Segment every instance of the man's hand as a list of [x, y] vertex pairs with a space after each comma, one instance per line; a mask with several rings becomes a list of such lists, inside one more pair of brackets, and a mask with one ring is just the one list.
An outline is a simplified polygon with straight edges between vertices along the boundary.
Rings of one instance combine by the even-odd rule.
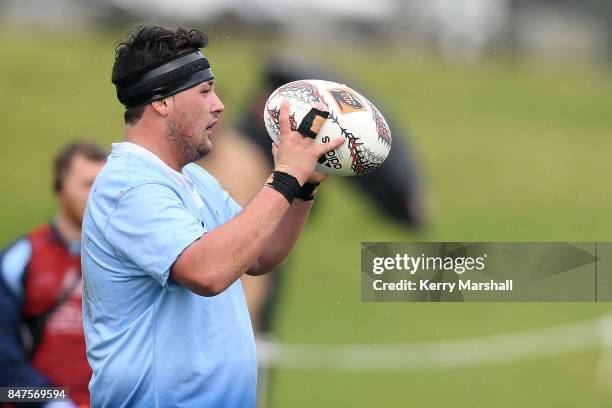
[[295, 177], [301, 186], [307, 182], [317, 183], [326, 179], [327, 175], [313, 171], [319, 157], [328, 152], [344, 144], [345, 138], [341, 137], [324, 144], [315, 144], [313, 139], [304, 136], [298, 132], [291, 129], [289, 118], [289, 103], [286, 99], [281, 102], [279, 119], [280, 127], [280, 144], [276, 148], [273, 144], [273, 152], [275, 159], [275, 170], [285, 172]]
[[[328, 175], [324, 173], [313, 170], [309, 176], [306, 182], [306, 183], [319, 184], [326, 180], [328, 177]], [[278, 150], [278, 146], [277, 144], [273, 142], [272, 145], [272, 153], [276, 163], [276, 158]]]

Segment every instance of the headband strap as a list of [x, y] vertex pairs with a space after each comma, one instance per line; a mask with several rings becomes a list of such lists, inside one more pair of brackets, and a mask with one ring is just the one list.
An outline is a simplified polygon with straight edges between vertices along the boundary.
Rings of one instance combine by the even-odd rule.
[[138, 107], [173, 95], [207, 81], [215, 79], [208, 61], [199, 50], [194, 50], [140, 75], [135, 78], [131, 77], [116, 82], [117, 97], [122, 104], [127, 107]]

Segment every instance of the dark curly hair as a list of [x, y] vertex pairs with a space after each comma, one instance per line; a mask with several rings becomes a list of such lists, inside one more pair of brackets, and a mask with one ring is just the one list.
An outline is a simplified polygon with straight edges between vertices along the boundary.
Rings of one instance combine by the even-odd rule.
[[[112, 71], [111, 81], [114, 85], [121, 80], [137, 76], [147, 71], [163, 64], [173, 59], [184, 51], [207, 47], [208, 38], [206, 34], [196, 29], [187, 29], [179, 27], [174, 30], [154, 25], [142, 25], [127, 33], [115, 47], [115, 60]], [[126, 124], [132, 124], [137, 123], [144, 111], [144, 106], [125, 109], [124, 118]]]

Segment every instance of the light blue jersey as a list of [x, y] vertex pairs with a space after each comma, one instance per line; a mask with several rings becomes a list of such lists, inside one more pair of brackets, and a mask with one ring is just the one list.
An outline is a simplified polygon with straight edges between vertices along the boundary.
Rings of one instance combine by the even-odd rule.
[[89, 197], [82, 229], [83, 313], [88, 359], [93, 371], [90, 387], [92, 407], [255, 407], [256, 359], [254, 338], [242, 287], [239, 280], [215, 297], [201, 297], [168, 279], [170, 268], [184, 249], [203, 235], [228, 221], [242, 210], [212, 176], [196, 164], [185, 165], [182, 172], [176, 172], [150, 151], [131, 143], [114, 144], [106, 164], [97, 177]]

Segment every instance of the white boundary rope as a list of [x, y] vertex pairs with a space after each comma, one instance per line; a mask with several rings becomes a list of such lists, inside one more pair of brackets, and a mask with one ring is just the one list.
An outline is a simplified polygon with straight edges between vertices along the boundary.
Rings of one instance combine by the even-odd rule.
[[447, 369], [510, 363], [596, 349], [602, 350], [597, 373], [598, 378], [602, 384], [612, 382], [612, 315], [593, 320], [578, 322], [520, 332], [465, 339], [423, 342], [381, 344], [343, 345], [286, 344], [258, 339], [257, 345], [261, 368], [278, 368], [287, 370], [326, 371], [394, 371]]

